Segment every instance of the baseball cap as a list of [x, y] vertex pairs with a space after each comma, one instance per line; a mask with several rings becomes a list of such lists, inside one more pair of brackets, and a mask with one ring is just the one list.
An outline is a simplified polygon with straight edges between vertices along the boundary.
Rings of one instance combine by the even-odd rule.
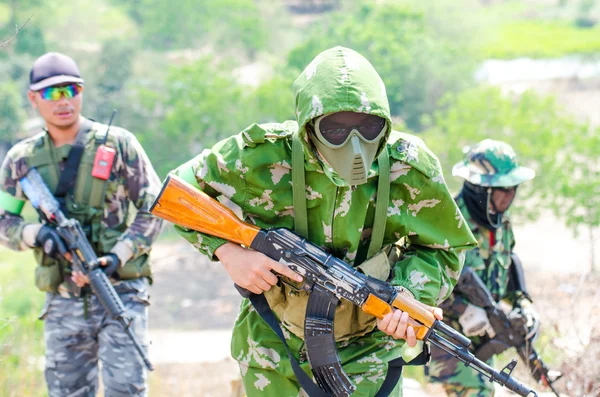
[[30, 72], [30, 90], [37, 91], [50, 86], [66, 83], [76, 83], [81, 84], [85, 81], [81, 77], [78, 67], [73, 59], [65, 55], [55, 52], [49, 52], [39, 57], [34, 63]]

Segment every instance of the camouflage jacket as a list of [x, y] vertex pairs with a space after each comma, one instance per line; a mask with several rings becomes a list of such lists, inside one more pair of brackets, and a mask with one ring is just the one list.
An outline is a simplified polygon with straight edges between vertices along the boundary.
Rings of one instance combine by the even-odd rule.
[[[162, 221], [151, 215], [149, 209], [160, 189], [160, 181], [143, 149], [133, 134], [124, 129], [112, 126], [110, 130], [111, 141], [116, 142], [116, 154], [105, 192], [102, 223], [105, 228], [113, 228], [127, 220], [130, 202], [137, 208], [137, 215], [120, 236], [116, 244], [110, 251], [118, 255], [123, 264], [129, 260], [134, 259], [150, 251], [151, 245], [161, 229]], [[48, 132], [44, 131], [18, 143], [9, 150], [0, 170], [0, 192], [22, 202], [27, 200], [18, 181], [27, 173], [28, 166], [24, 157], [31, 153], [36, 145], [53, 145]], [[19, 215], [0, 209], [0, 241], [11, 249], [20, 250], [28, 248], [22, 238], [22, 232], [27, 222]], [[72, 145], [64, 145], [54, 149], [61, 172]], [[107, 126], [95, 122], [92, 131], [88, 132], [86, 147], [87, 154], [96, 132], [100, 133], [106, 131]]]
[[[374, 207], [378, 176], [377, 161], [370, 169], [367, 183], [349, 187], [318, 154], [307, 138], [306, 124], [317, 116], [342, 111], [351, 111], [373, 114], [388, 120], [388, 129], [379, 151], [388, 152], [391, 169], [391, 184], [383, 246], [393, 244], [403, 237], [408, 241], [408, 248], [400, 260], [392, 265], [391, 283], [405, 288], [421, 301], [433, 305], [445, 299], [453, 288], [460, 273], [466, 249], [474, 247], [476, 243], [445, 184], [438, 160], [419, 138], [393, 130], [384, 84], [369, 62], [352, 51], [336, 47], [313, 61], [294, 83], [297, 120], [280, 123], [253, 124], [240, 133], [220, 142], [174, 172], [178, 173], [191, 169], [201, 189], [213, 197], [224, 195], [240, 207], [246, 219], [263, 228], [279, 227], [294, 228], [291, 168], [293, 134], [300, 134], [305, 158], [304, 166], [308, 224], [308, 240], [356, 267], [365, 259], [374, 219]], [[178, 227], [180, 233], [201, 252], [211, 257], [224, 240]]]
[[[458, 196], [457, 203], [470, 229], [478, 242], [478, 247], [466, 253], [465, 265], [473, 268], [497, 301], [507, 300], [512, 304], [513, 298], [507, 289], [509, 280], [509, 270], [511, 263], [511, 255], [515, 242], [514, 236], [510, 222], [506, 216], [501, 227], [493, 232], [477, 224], [470, 215], [464, 200]], [[453, 294], [443, 305], [444, 309], [444, 316], [450, 320], [457, 320], [466, 307], [467, 299], [457, 294]]]

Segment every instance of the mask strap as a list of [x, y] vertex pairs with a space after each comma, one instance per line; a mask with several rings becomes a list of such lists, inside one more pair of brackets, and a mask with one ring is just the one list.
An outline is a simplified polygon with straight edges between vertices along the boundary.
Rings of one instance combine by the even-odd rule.
[[[486, 213], [487, 219], [491, 226], [495, 228], [499, 228], [502, 225], [503, 221], [503, 214], [498, 212], [496, 208], [495, 204], [492, 199], [492, 191], [494, 190], [490, 186], [487, 190], [487, 196]], [[497, 217], [497, 222], [493, 222], [491, 218], [489, 208], [490, 210], [490, 205], [492, 209], [493, 208], [496, 213]]]

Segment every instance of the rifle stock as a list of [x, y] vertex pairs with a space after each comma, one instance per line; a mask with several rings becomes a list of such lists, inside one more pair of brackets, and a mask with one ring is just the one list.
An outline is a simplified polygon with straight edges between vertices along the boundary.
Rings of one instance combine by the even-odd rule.
[[240, 221], [235, 213], [213, 198], [175, 175], [168, 175], [162, 190], [150, 210], [152, 214], [179, 225], [204, 233], [225, 239], [229, 241], [244, 245], [249, 247], [261, 228]]

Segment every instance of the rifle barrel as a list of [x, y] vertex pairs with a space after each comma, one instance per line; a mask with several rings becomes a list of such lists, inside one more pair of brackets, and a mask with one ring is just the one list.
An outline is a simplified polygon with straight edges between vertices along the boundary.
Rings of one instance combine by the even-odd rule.
[[523, 397], [529, 397], [527, 396], [537, 397], [537, 393], [533, 390], [529, 388], [510, 377], [512, 370], [516, 364], [514, 360], [501, 371], [497, 371], [484, 362], [478, 359], [463, 346], [459, 346], [446, 339], [433, 330], [429, 335], [427, 341], [436, 346], [449, 353], [465, 364], [478, 372], [493, 382], [495, 382]]

